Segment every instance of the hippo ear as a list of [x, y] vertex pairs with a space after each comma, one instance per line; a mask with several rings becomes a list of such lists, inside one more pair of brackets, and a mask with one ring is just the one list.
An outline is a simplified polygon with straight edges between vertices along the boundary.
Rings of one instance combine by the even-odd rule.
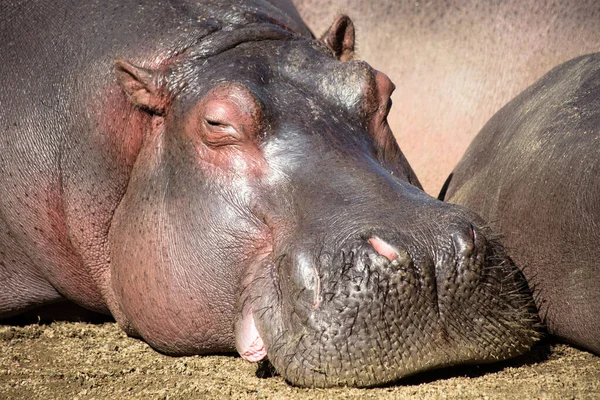
[[320, 40], [326, 44], [340, 61], [347, 61], [353, 56], [355, 43], [355, 31], [353, 22], [347, 15], [339, 15], [325, 34], [323, 34]]
[[123, 60], [116, 60], [114, 64], [117, 81], [129, 99], [134, 105], [159, 115], [164, 114], [165, 102], [157, 83], [157, 72], [135, 66]]

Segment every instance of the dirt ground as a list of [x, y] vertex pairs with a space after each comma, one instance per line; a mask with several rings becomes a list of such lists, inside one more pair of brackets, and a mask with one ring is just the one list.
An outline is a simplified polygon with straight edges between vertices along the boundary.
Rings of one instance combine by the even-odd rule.
[[164, 399], [235, 398], [278, 398], [327, 399], [331, 398], [492, 399], [498, 398], [573, 399], [600, 399], [600, 357], [560, 344], [544, 343], [538, 346], [526, 357], [498, 365], [479, 367], [463, 367], [428, 373], [407, 379], [395, 385], [377, 389], [301, 389], [290, 386], [280, 376], [257, 378], [257, 366], [234, 356], [186, 357], [174, 358], [159, 354], [142, 341], [128, 337], [113, 323], [54, 322], [46, 325], [37, 323], [22, 326], [0, 325], [0, 399]]

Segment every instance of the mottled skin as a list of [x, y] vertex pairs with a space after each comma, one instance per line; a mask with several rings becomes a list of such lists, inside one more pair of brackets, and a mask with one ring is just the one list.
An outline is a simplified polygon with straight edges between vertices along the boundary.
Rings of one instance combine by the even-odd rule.
[[318, 34], [325, 31], [333, 15], [345, 13], [355, 21], [357, 30], [357, 51], [360, 57], [388, 75], [398, 87], [392, 97], [394, 104], [389, 118], [391, 127], [402, 149], [427, 192], [435, 196], [471, 141], [487, 121], [504, 105], [555, 66], [572, 58], [600, 50], [600, 3], [596, 0], [539, 1], [535, 0], [481, 1], [445, 1], [383, 0], [373, 1], [351, 0], [293, 0], [308, 26]]
[[352, 61], [355, 31], [348, 17], [338, 17], [320, 41], [314, 39], [288, 2], [248, 1], [235, 5], [222, 1], [141, 2], [137, 1], [60, 2], [30, 1], [2, 3], [0, 91], [0, 317], [14, 315], [40, 305], [68, 300], [95, 311], [112, 314], [126, 333], [141, 337], [160, 352], [176, 355], [237, 351], [250, 361], [267, 357], [289, 381], [304, 386], [379, 385], [419, 371], [464, 362], [490, 362], [524, 353], [538, 337], [532, 299], [522, 277], [477, 215], [459, 206], [445, 204], [425, 194], [394, 139], [386, 120], [394, 84], [364, 62]]
[[481, 214], [502, 233], [509, 252], [529, 282], [541, 317], [550, 333], [600, 355], [600, 99], [600, 53], [572, 60], [555, 68], [498, 112], [485, 126], [472, 143], [449, 179], [445, 197], [449, 202], [465, 205]]

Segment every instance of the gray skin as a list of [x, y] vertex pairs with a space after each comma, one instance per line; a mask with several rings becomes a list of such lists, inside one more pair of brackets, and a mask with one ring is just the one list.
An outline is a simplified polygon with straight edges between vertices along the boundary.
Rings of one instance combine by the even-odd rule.
[[502, 107], [555, 66], [581, 55], [600, 51], [600, 2], [596, 0], [564, 0], [560, 1], [514, 0], [492, 1], [470, 0], [453, 1], [433, 0], [422, 1], [410, 0], [293, 0], [307, 25], [318, 34], [325, 32], [335, 14], [345, 13], [356, 22], [358, 56], [375, 68], [384, 71], [398, 87], [392, 96], [394, 104], [389, 116], [389, 123], [403, 151], [427, 193], [436, 195], [472, 140], [490, 118]]
[[600, 52], [572, 60], [555, 68], [498, 112], [485, 126], [472, 143], [447, 182], [447, 191], [440, 194], [449, 202], [468, 206], [490, 221], [502, 233], [509, 253], [526, 277], [533, 292], [540, 316], [550, 333], [571, 343], [600, 354], [600, 75]]
[[157, 350], [172, 355], [217, 353], [237, 350], [249, 360], [267, 357], [289, 382], [303, 386], [379, 385], [422, 370], [463, 363], [491, 362], [524, 353], [539, 336], [533, 302], [524, 280], [480, 218], [462, 207], [443, 203], [426, 195], [398, 147], [386, 121], [394, 84], [363, 61], [350, 61], [354, 45], [353, 23], [346, 17], [338, 17], [321, 40], [315, 40], [289, 3], [254, 0], [235, 5], [225, 2], [143, 2], [136, 1], [58, 2], [31, 1], [4, 3], [0, 35], [0, 183], [0, 316], [7, 317], [41, 305], [69, 300], [93, 311], [111, 314], [128, 334], [142, 338]]

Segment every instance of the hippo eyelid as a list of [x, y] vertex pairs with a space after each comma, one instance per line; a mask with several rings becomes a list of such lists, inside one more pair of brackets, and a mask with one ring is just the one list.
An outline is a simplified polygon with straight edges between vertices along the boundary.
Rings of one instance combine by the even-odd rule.
[[227, 123], [221, 121], [215, 118], [207, 117], [204, 118], [205, 123], [209, 129], [213, 130], [215, 129], [219, 129], [225, 131], [231, 131], [231, 133], [238, 133], [236, 129], [231, 125]]
[[226, 126], [228, 125], [209, 117], [205, 117], [205, 121], [208, 125], [217, 127], [218, 126]]
[[232, 125], [222, 122], [218, 119], [214, 119], [210, 117], [204, 117], [204, 139], [207, 144], [213, 147], [218, 147], [238, 144], [241, 140], [242, 136], [238, 129]]

